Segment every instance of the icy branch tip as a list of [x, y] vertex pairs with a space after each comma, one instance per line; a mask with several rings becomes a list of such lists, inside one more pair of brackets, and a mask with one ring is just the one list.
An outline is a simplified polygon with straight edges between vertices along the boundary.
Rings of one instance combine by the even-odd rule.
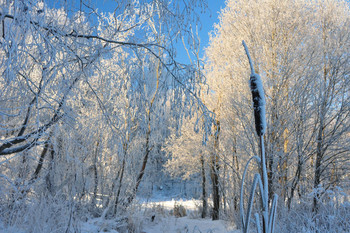
[[254, 73], [255, 75], [255, 73], [252, 60], [250, 56], [248, 48], [244, 40], [242, 40], [242, 44], [244, 47], [246, 54], [248, 58], [251, 70], [251, 75], [252, 77]]

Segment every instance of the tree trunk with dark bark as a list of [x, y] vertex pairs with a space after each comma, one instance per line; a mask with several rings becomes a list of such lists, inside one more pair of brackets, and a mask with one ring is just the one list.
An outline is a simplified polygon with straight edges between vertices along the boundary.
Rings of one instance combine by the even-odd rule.
[[219, 139], [220, 127], [220, 123], [218, 120], [217, 123], [215, 127], [216, 129], [216, 134], [214, 140], [214, 151], [211, 157], [211, 178], [213, 190], [212, 196], [213, 194], [213, 209], [212, 220], [218, 220], [219, 218], [220, 201], [219, 184], [219, 170], [220, 168], [219, 163], [219, 159], [218, 155], [219, 151]]
[[207, 200], [206, 183], [206, 177], [204, 163], [204, 157], [202, 153], [201, 154], [200, 158], [201, 162], [201, 166], [202, 184], [202, 212], [201, 216], [202, 218], [206, 218], [207, 214], [207, 205], [208, 207]]

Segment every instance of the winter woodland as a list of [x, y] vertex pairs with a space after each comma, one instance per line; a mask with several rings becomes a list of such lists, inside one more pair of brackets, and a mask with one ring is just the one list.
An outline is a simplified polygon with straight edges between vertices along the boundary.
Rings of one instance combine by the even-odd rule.
[[[208, 12], [206, 0], [135, 0], [111, 1], [114, 8], [102, 13], [95, 1], [0, 0], [0, 232], [173, 232], [241, 232], [245, 228], [239, 211], [251, 206], [252, 214], [264, 215], [266, 209], [276, 203], [275, 232], [350, 232], [350, 2], [343, 0], [227, 0], [219, 15], [219, 23], [213, 25], [205, 55], [200, 57], [202, 46], [198, 31], [201, 25], [200, 15]], [[249, 82], [251, 70], [242, 41], [247, 44], [254, 67], [253, 73], [261, 78], [264, 96], [265, 117], [263, 133], [257, 134], [254, 119], [254, 107]], [[261, 172], [262, 167], [252, 161], [247, 168], [243, 187], [243, 173], [248, 160], [260, 154], [259, 138], [265, 141], [266, 189], [255, 188], [255, 200], [249, 201], [256, 174]], [[263, 221], [250, 217], [250, 231], [262, 230]], [[188, 63], [177, 60], [177, 49], [181, 45], [188, 54]], [[183, 224], [182, 228], [172, 229], [171, 224]], [[277, 204], [272, 198], [278, 195]]]

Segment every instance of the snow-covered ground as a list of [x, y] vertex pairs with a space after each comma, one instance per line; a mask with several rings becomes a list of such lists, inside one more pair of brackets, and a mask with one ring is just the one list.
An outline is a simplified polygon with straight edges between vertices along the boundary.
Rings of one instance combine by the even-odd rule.
[[[235, 229], [226, 222], [222, 220], [213, 221], [209, 218], [203, 219], [193, 219], [187, 216], [177, 218], [173, 216], [168, 216], [166, 217], [161, 217], [153, 221], [153, 222], [143, 219], [140, 225], [139, 232], [144, 233], [237, 233], [242, 232]], [[118, 231], [114, 229], [115, 225], [111, 220], [106, 220], [102, 221], [99, 219], [93, 219], [83, 224], [81, 228], [81, 232], [88, 233], [97, 233], [101, 232], [118, 233], [124, 233], [128, 231], [122, 230]]]
[[146, 224], [143, 229], [143, 232], [148, 233], [210, 233], [237, 233], [241, 231], [235, 230], [234, 231], [234, 227], [227, 225], [229, 224], [222, 220], [213, 221], [207, 218], [205, 219], [193, 219], [187, 216], [185, 217], [181, 217], [177, 218], [173, 216], [168, 216], [170, 217], [162, 218], [157, 221]]
[[[241, 231], [236, 230], [232, 223], [221, 220], [213, 221], [209, 218], [204, 219], [200, 218], [198, 208], [201, 201], [195, 200], [183, 200], [154, 201], [141, 202], [141, 207], [139, 212], [135, 212], [130, 218], [134, 225], [137, 232], [146, 233], [237, 233]], [[87, 222], [82, 224], [81, 232], [88, 233], [108, 232], [113, 233], [119, 232], [120, 233], [128, 232], [126, 226], [125, 228], [118, 226], [115, 220], [102, 220], [98, 218], [96, 219], [91, 219]], [[174, 205], [180, 205], [186, 208], [186, 216], [182, 217], [176, 217], [173, 215]]]
[[[143, 233], [236, 233], [240, 232], [233, 224], [232, 222], [221, 220], [212, 221], [209, 217], [204, 219], [200, 218], [200, 212], [199, 208], [201, 203], [199, 200], [166, 200], [154, 199], [150, 201], [139, 200], [139, 204], [120, 219], [116, 218], [110, 219], [95, 218], [87, 220], [86, 222], [78, 220], [70, 228], [71, 232], [92, 233], [106, 232], [113, 233], [126, 233], [130, 232]], [[20, 229], [13, 227], [5, 227], [0, 218], [0, 233], [23, 233], [32, 232], [24, 229]], [[174, 217], [174, 206], [183, 206], [187, 216], [179, 217]]]
[[[169, 211], [170, 215], [164, 215], [154, 213], [154, 221], [145, 221], [144, 226], [141, 232], [150, 233], [181, 233], [185, 232], [192, 233], [208, 233], [206, 232], [215, 233], [235, 233], [240, 231], [235, 230], [235, 227], [231, 224], [222, 220], [213, 221], [209, 218], [203, 219], [199, 217], [200, 215], [198, 208], [200, 205], [200, 201], [196, 200], [183, 200], [179, 200], [157, 201], [151, 201], [143, 204], [144, 207], [150, 209], [157, 209], [153, 212], [157, 212], [156, 210], [162, 209], [165, 211]], [[175, 217], [172, 213], [175, 205], [179, 205], [183, 206], [186, 210], [187, 216], [181, 217]]]
[[141, 202], [143, 207], [146, 208], [152, 208], [157, 207], [162, 208], [169, 211], [173, 209], [175, 205], [180, 205], [184, 206], [187, 211], [196, 211], [201, 204], [201, 201], [193, 199], [191, 200], [185, 200], [181, 199], [177, 200], [173, 199], [171, 200], [159, 200], [143, 201]]

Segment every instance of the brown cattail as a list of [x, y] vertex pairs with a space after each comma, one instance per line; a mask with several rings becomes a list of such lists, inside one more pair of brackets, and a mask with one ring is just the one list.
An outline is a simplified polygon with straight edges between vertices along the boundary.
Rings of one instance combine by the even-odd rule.
[[265, 134], [266, 128], [265, 107], [265, 99], [263, 87], [261, 79], [259, 75], [254, 73], [250, 75], [250, 86], [252, 94], [253, 104], [254, 109], [255, 125], [256, 131], [259, 137]]
[[261, 136], [265, 134], [266, 130], [265, 106], [265, 98], [264, 91], [261, 79], [259, 75], [255, 73], [253, 63], [249, 53], [248, 48], [245, 43], [246, 42], [242, 41], [246, 54], [248, 58], [251, 70], [250, 81], [250, 86], [252, 94], [255, 122], [255, 126], [258, 136]]

